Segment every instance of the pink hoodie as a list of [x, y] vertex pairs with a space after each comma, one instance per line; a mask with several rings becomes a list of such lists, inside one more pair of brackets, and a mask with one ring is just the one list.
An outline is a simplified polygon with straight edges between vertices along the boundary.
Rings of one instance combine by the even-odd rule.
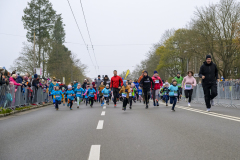
[[14, 85], [18, 86], [21, 86], [21, 84], [17, 83], [12, 76], [11, 78], [10, 76], [9, 81], [10, 83], [11, 81]]
[[187, 76], [185, 77], [184, 78], [182, 82], [183, 89], [184, 87], [185, 89], [185, 84], [191, 84], [193, 86], [192, 89], [198, 84], [196, 84], [196, 80], [192, 75], [191, 77]]

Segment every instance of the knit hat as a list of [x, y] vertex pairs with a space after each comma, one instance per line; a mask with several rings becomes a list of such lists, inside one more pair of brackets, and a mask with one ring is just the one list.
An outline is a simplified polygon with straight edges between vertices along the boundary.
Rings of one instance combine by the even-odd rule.
[[68, 85], [68, 89], [72, 88], [72, 86], [70, 85]]
[[176, 79], [172, 79], [172, 83], [175, 82], [177, 82]]
[[143, 74], [145, 70], [143, 70], [142, 72]]
[[38, 78], [38, 75], [36, 74], [34, 74], [34, 78]]
[[156, 71], [154, 71], [154, 74], [159, 73]]
[[206, 59], [211, 58], [211, 55], [207, 55], [206, 58]]

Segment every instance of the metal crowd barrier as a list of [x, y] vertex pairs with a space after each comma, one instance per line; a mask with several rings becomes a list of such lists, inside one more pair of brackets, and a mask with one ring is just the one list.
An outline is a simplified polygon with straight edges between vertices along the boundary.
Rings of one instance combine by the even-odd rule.
[[32, 105], [32, 104], [36, 104], [37, 105], [49, 102], [52, 102], [52, 96], [49, 96], [49, 93], [45, 90], [40, 87], [39, 88], [33, 87], [32, 86], [30, 90], [28, 87], [17, 86], [11, 85], [7, 85], [3, 84], [5, 85], [0, 86], [0, 107], [7, 108], [15, 109], [16, 107]]
[[[217, 85], [218, 96], [214, 99], [215, 105], [217, 105], [227, 107], [232, 107], [236, 108], [240, 107], [240, 82], [238, 81], [226, 81], [224, 82], [218, 82]], [[193, 102], [196, 103], [200, 103], [205, 105], [204, 94], [202, 84], [198, 84], [196, 87], [194, 87], [192, 98], [193, 96]], [[183, 96], [184, 98], [184, 95]]]

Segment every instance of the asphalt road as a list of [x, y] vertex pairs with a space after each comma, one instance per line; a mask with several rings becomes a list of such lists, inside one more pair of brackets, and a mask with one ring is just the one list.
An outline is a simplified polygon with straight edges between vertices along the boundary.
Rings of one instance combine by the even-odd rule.
[[100, 158], [102, 160], [197, 160], [240, 160], [240, 109], [228, 108], [217, 106], [213, 107], [212, 113], [206, 113], [204, 105], [198, 104], [192, 104], [191, 108], [186, 107], [186, 102], [181, 102], [177, 104], [176, 112], [171, 112], [169, 107], [162, 104], [158, 107], [151, 106], [147, 111], [144, 105], [138, 102], [133, 104], [133, 110], [128, 109], [124, 113], [121, 109], [122, 102], [118, 104], [117, 108], [114, 108], [112, 103], [104, 109], [99, 103], [95, 103], [93, 108], [87, 107], [83, 104], [78, 110], [75, 104], [71, 112], [68, 107], [60, 105], [60, 111], [55, 111], [53, 106], [42, 108], [23, 114], [19, 114], [0, 119], [0, 160], [74, 160], [78, 159], [83, 160], [95, 160]]

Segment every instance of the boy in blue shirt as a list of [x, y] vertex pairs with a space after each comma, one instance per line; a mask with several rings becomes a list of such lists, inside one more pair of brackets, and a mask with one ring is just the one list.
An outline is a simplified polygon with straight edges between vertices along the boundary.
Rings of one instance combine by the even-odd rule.
[[91, 108], [93, 106], [94, 100], [94, 95], [96, 92], [94, 88], [93, 90], [93, 85], [90, 85], [90, 87], [87, 92], [89, 99]]
[[104, 99], [105, 99], [107, 104], [109, 105], [109, 99], [110, 95], [108, 95], [112, 92], [109, 90], [109, 85], [108, 84], [105, 86], [107, 87], [102, 90], [103, 96], [103, 105], [104, 103]]
[[58, 105], [61, 104], [61, 100], [63, 95], [62, 91], [59, 90], [59, 86], [56, 86], [56, 90], [53, 92], [52, 93], [53, 97], [54, 95], [55, 103], [55, 107], [57, 111], [59, 109]]
[[85, 89], [81, 88], [81, 84], [79, 82], [76, 89], [75, 88], [75, 92], [77, 99], [77, 108], [79, 108], [80, 103], [81, 103], [83, 98], [84, 90]]
[[75, 94], [73, 90], [72, 91], [72, 86], [70, 85], [68, 85], [68, 90], [66, 92], [68, 101], [70, 105], [70, 110], [72, 110], [72, 107]]
[[174, 78], [172, 81], [172, 85], [169, 85], [171, 86], [167, 89], [169, 90], [170, 104], [173, 104], [172, 109], [172, 111], [175, 111], [175, 107], [177, 100], [179, 94], [180, 94], [177, 84], [177, 82]]

